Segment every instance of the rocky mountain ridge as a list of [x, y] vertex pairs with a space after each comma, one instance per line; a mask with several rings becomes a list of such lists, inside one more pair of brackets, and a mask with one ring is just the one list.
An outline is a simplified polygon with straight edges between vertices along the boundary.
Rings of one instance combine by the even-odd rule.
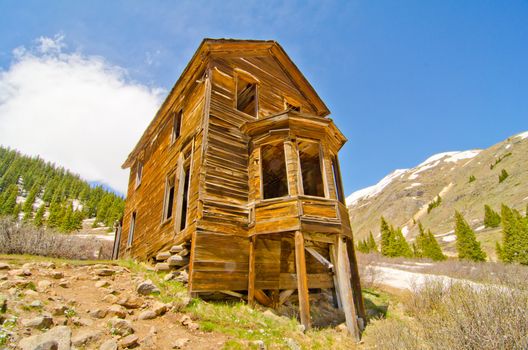
[[[502, 203], [519, 210], [524, 213], [528, 200], [528, 132], [522, 132], [484, 150], [473, 150], [441, 153], [432, 156], [414, 168], [408, 169], [398, 169], [389, 174], [375, 185], [356, 191], [346, 198], [356, 239], [362, 239], [372, 232], [376, 238], [379, 234], [379, 223], [382, 215], [392, 224], [401, 227], [404, 234], [411, 241], [418, 232], [418, 221], [432, 230], [448, 254], [454, 252], [454, 224], [453, 215], [455, 210], [459, 210], [477, 232], [477, 236], [488, 253], [493, 256], [495, 241], [500, 238], [500, 229], [486, 229], [483, 225], [484, 205], [488, 204], [498, 212]], [[438, 199], [438, 195], [442, 198], [438, 206], [428, 210], [430, 203]], [[499, 175], [504, 174], [503, 169], [508, 175], [503, 181], [499, 181]]]

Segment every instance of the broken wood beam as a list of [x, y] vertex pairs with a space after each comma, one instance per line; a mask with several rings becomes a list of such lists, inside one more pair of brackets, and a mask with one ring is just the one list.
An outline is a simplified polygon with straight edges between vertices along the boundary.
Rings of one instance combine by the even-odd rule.
[[309, 252], [313, 257], [329, 269], [329, 270], [333, 270], [334, 265], [318, 252], [313, 248], [309, 247], [305, 247], [305, 250]]

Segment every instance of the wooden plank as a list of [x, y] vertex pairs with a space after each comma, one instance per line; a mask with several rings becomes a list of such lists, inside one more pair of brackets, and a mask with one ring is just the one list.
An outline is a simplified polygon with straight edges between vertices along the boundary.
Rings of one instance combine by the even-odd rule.
[[309, 301], [308, 280], [307, 279], [305, 255], [304, 242], [304, 238], [302, 232], [296, 230], [295, 235], [295, 251], [296, 267], [298, 287], [299, 302], [299, 306], [301, 322], [305, 327], [308, 331], [311, 327], [310, 308]]
[[345, 315], [347, 328], [350, 334], [359, 342], [360, 338], [360, 331], [358, 326], [356, 310], [350, 280], [351, 273], [350, 272], [350, 263], [347, 252], [346, 241], [346, 237], [339, 237], [335, 247], [337, 258], [336, 274], [338, 287], [343, 311]]
[[250, 306], [253, 306], [255, 302], [255, 241], [256, 237], [251, 237], [249, 245], [249, 261], [248, 284], [248, 302]]
[[254, 295], [256, 300], [261, 304], [265, 306], [271, 306], [272, 304], [272, 300], [265, 294], [263, 290], [259, 289], [255, 289]]
[[[322, 288], [322, 289], [333, 288], [333, 276], [329, 273], [320, 273], [318, 274], [306, 274], [307, 284], [309, 289]], [[280, 278], [279, 289], [298, 289], [298, 278], [297, 274], [287, 273], [281, 273]]]
[[328, 269], [331, 270], [333, 269], [334, 265], [318, 252], [314, 249], [310, 247], [305, 247], [306, 251], [307, 251], [322, 264]]
[[351, 275], [351, 284], [352, 286], [355, 305], [359, 316], [362, 320], [362, 326], [364, 327], [366, 324], [366, 314], [362, 292], [358, 267], [358, 265], [354, 248], [354, 244], [352, 239], [347, 238], [346, 244], [347, 248], [347, 252], [350, 263]]
[[281, 291], [279, 295], [279, 304], [278, 306], [282, 305], [295, 291], [295, 289], [288, 289]]

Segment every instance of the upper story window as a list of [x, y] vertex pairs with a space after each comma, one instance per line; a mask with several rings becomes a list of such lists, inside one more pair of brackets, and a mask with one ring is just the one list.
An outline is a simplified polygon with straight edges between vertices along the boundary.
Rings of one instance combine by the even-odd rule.
[[257, 84], [244, 76], [243, 74], [237, 74], [236, 87], [236, 109], [240, 111], [253, 116], [257, 117], [258, 107], [257, 88]]
[[287, 172], [286, 167], [284, 146], [283, 142], [278, 144], [272, 145], [268, 144], [261, 147], [262, 186], [262, 198], [265, 199], [275, 198], [287, 196], [289, 194]]
[[183, 111], [179, 110], [178, 112], [174, 112], [173, 114], [172, 129], [171, 138], [171, 142], [175, 142], [178, 137], [180, 136], [181, 124], [183, 115]]
[[136, 178], [135, 180], [136, 188], [140, 186], [142, 179], [143, 165], [144, 164], [140, 161], [137, 162], [136, 171]]
[[289, 99], [285, 98], [284, 97], [284, 102], [285, 110], [290, 110], [298, 112], [302, 111], [301, 110], [300, 104]]
[[304, 195], [316, 196], [321, 197], [325, 197], [323, 177], [322, 176], [322, 170], [320, 152], [320, 146], [318, 142], [301, 140], [298, 144], [303, 190]]

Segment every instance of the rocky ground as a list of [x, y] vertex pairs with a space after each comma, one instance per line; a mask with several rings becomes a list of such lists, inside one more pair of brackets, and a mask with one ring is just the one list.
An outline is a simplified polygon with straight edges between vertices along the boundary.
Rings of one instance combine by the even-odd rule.
[[229, 337], [221, 333], [201, 331], [197, 322], [181, 310], [191, 301], [184, 295], [174, 299], [169, 303], [162, 303], [163, 298], [157, 297], [158, 287], [144, 276], [141, 272], [132, 272], [126, 267], [107, 264], [87, 265], [78, 265], [40, 261], [25, 263], [14, 261], [0, 262], [0, 349], [48, 350], [85, 349], [99, 349], [103, 350], [132, 348], [149, 349], [220, 349]]

